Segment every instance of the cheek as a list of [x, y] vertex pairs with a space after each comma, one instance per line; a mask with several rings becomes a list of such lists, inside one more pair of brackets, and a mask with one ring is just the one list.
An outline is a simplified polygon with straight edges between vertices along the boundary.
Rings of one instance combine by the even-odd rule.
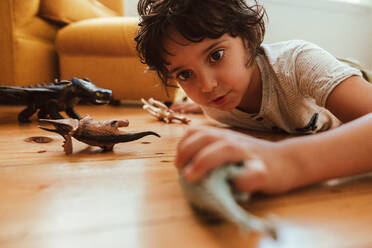
[[223, 72], [220, 77], [222, 77], [224, 82], [237, 89], [241, 89], [241, 87], [244, 87], [244, 82], [248, 81], [247, 80], [247, 77], [249, 77], [248, 69], [245, 64], [241, 63], [230, 63], [222, 70]]
[[193, 87], [189, 84], [183, 84], [185, 85], [180, 84], [181, 87], [188, 97], [193, 101], [198, 104], [203, 104], [204, 102], [203, 96], [201, 94], [196, 87]]

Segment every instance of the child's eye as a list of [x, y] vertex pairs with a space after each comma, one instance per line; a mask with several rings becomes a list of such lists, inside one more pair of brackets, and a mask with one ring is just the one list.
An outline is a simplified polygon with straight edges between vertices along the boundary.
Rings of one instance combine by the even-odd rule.
[[210, 62], [214, 63], [218, 61], [222, 58], [224, 54], [224, 50], [222, 49], [218, 50], [217, 50], [210, 54], [209, 58]]
[[181, 80], [181, 81], [185, 81], [189, 79], [192, 75], [192, 71], [186, 70], [185, 71], [181, 71], [177, 76], [177, 78]]

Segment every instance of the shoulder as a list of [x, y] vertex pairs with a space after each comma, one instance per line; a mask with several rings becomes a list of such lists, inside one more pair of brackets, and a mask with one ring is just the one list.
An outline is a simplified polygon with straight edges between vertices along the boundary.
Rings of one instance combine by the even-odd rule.
[[289, 40], [285, 41], [267, 44], [262, 44], [262, 49], [268, 60], [272, 63], [278, 62], [284, 60], [288, 62], [295, 62], [298, 57], [308, 56], [312, 54], [314, 56], [319, 56], [320, 54], [323, 56], [333, 56], [327, 52], [323, 49], [315, 44], [308, 41], [302, 40]]
[[265, 50], [274, 51], [284, 51], [291, 50], [307, 46], [314, 46], [314, 44], [308, 41], [302, 40], [285, 40], [287, 41], [283, 41], [271, 43], [263, 43], [262, 46]]
[[359, 75], [359, 71], [340, 61], [333, 55], [324, 49], [313, 43], [302, 40], [291, 40], [287, 41], [269, 44], [263, 44], [262, 49], [266, 58], [276, 72], [284, 72], [286, 73], [291, 72], [296, 74], [297, 79], [305, 76], [306, 77], [313, 75], [322, 74], [323, 76], [343, 73], [346, 71], [349, 73]]

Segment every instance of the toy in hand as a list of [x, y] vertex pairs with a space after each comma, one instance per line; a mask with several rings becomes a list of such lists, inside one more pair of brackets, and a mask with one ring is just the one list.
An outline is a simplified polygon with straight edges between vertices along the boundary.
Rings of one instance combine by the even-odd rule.
[[173, 110], [169, 109], [166, 105], [159, 101], [155, 100], [151, 97], [147, 102], [146, 100], [142, 98], [141, 100], [143, 103], [143, 109], [147, 110], [151, 115], [155, 116], [158, 120], [163, 121], [167, 123], [171, 123], [174, 120], [178, 120], [182, 122], [183, 123], [188, 124], [191, 120], [185, 116], [177, 114]]
[[65, 153], [68, 155], [73, 152], [71, 136], [84, 143], [94, 146], [99, 146], [105, 151], [112, 151], [114, 145], [118, 143], [134, 141], [148, 135], [152, 135], [160, 137], [156, 132], [149, 131], [134, 133], [126, 133], [119, 130], [120, 127], [125, 127], [129, 125], [129, 121], [125, 120], [94, 121], [89, 115], [80, 120], [74, 119], [62, 119], [56, 120], [40, 119], [41, 124], [42, 123], [55, 125], [56, 129], [51, 129], [39, 126], [42, 129], [48, 131], [55, 132], [61, 135], [65, 140], [63, 145]]
[[65, 111], [70, 118], [81, 119], [80, 115], [76, 113], [73, 108], [76, 103], [80, 100], [97, 105], [100, 105], [109, 103], [111, 99], [112, 91], [107, 89], [96, 87], [92, 82], [87, 79], [72, 78], [72, 81], [64, 80], [57, 80], [53, 83], [38, 85], [32, 87], [0, 86], [0, 102], [8, 104], [27, 105], [27, 108], [22, 111], [18, 116], [19, 122], [25, 123], [30, 122], [29, 118], [36, 112], [39, 110], [38, 115], [38, 119], [61, 119], [65, 118], [58, 112]]
[[[206, 177], [199, 182], [195, 183], [188, 183], [183, 177], [181, 171], [179, 181], [185, 195], [195, 209], [200, 213], [225, 219], [235, 224], [244, 230], [249, 231], [255, 231], [265, 233], [272, 237], [273, 239], [277, 239], [277, 232], [273, 222], [268, 220], [259, 218], [249, 213], [237, 204], [237, 201], [248, 201], [250, 195], [247, 193], [241, 193], [235, 192], [231, 183], [231, 180], [239, 174], [243, 172], [243, 164], [239, 164], [229, 163], [212, 170]], [[252, 160], [251, 161], [247, 161], [244, 163], [263, 163], [258, 160]]]

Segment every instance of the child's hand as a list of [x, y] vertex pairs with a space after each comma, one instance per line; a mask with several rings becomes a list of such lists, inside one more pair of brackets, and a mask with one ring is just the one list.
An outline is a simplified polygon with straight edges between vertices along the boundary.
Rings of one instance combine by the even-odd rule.
[[170, 108], [171, 109], [176, 112], [181, 113], [202, 113], [202, 111], [201, 107], [197, 104], [193, 102], [176, 102], [172, 104]]
[[203, 178], [207, 173], [210, 170], [228, 162], [233, 162], [248, 161], [254, 159], [259, 159], [264, 163], [246, 163], [245, 172], [234, 181], [235, 185], [238, 190], [247, 192], [260, 191], [268, 193], [277, 193], [286, 191], [291, 188], [295, 175], [294, 171], [289, 171], [288, 163], [283, 155], [280, 154], [278, 147], [275, 143], [257, 139], [241, 133], [229, 130], [216, 128], [208, 126], [191, 128], [179, 142], [175, 165], [182, 170], [187, 181], [196, 182]]

